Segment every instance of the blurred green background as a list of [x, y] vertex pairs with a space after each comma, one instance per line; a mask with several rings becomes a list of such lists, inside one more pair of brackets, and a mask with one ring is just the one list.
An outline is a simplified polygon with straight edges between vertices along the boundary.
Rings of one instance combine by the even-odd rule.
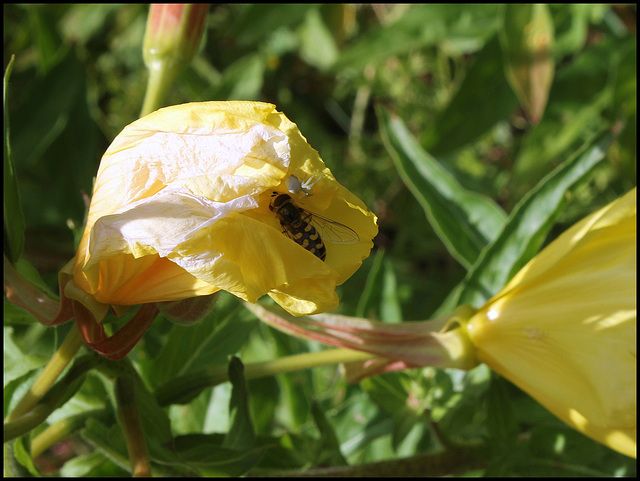
[[[505, 75], [504, 5], [259, 5], [217, 5], [210, 7], [202, 48], [188, 69], [178, 77], [165, 104], [212, 100], [256, 100], [272, 102], [296, 124], [338, 179], [365, 202], [378, 217], [380, 229], [373, 254], [340, 290], [341, 312], [389, 321], [429, 319], [466, 273], [466, 268], [453, 258], [426, 218], [424, 209], [400, 175], [384, 126], [389, 120], [381, 111], [402, 120], [415, 139], [462, 187], [492, 199], [507, 213], [547, 174], [601, 130], [616, 127], [617, 137], [604, 160], [568, 196], [550, 239], [583, 216], [636, 186], [636, 7], [632, 5], [549, 5], [555, 36], [550, 50], [555, 73], [541, 122], [532, 123]], [[15, 55], [6, 104], [9, 118], [11, 150], [25, 222], [24, 258], [34, 265], [55, 293], [58, 270], [73, 256], [85, 209], [82, 192], [89, 194], [102, 152], [123, 127], [138, 118], [148, 75], [141, 57], [148, 5], [4, 5], [4, 66]], [[282, 397], [263, 402], [264, 410], [253, 410], [258, 432], [301, 437], [291, 444], [311, 449], [309, 402], [315, 396], [322, 407], [312, 419], [318, 427], [322, 416], [329, 417], [345, 458], [353, 464], [409, 456], [428, 450], [433, 441], [432, 421], [464, 441], [486, 438], [487, 372], [481, 369], [469, 375], [428, 370], [372, 378], [357, 386], [346, 387], [332, 377], [335, 371], [299, 375], [278, 381]], [[509, 385], [503, 388], [514, 402], [520, 427], [538, 426], [527, 446], [539, 457], [530, 462], [531, 451], [510, 453], [505, 445], [498, 447], [490, 464], [494, 474], [633, 475], [635, 464], [564, 427], [530, 399]], [[262, 335], [239, 340], [247, 359], [271, 357], [318, 347], [260, 328]], [[280, 458], [281, 467], [343, 464], [329, 455], [333, 446], [314, 447], [313, 463], [301, 447], [300, 459]], [[158, 323], [156, 334], [149, 333], [146, 348], [156, 354], [169, 327]], [[275, 380], [252, 381], [252, 392], [277, 390]], [[558, 454], [558, 431], [575, 450]], [[205, 420], [208, 403], [201, 399], [197, 419]], [[406, 405], [409, 394], [422, 400], [417, 408]]]

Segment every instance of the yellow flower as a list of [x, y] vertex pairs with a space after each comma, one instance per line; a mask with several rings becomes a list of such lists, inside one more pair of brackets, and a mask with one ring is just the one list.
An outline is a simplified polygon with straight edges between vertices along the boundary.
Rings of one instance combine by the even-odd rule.
[[366, 352], [379, 357], [345, 364], [347, 379], [353, 382], [383, 372], [424, 366], [471, 369], [481, 361], [520, 387], [566, 423], [596, 440], [626, 455], [636, 457], [636, 189], [579, 222], [554, 241], [523, 268], [502, 291], [478, 310], [462, 305], [449, 316], [429, 321], [391, 324], [349, 317], [324, 314], [307, 319], [295, 319], [258, 305], [248, 306], [262, 321], [286, 333], [345, 348]]
[[[335, 180], [316, 151], [311, 148], [296, 126], [270, 104], [254, 102], [205, 102], [180, 105], [161, 109], [129, 125], [118, 135], [102, 158], [95, 184], [85, 230], [76, 255], [73, 278], [65, 293], [76, 300], [88, 296], [100, 304], [122, 306], [184, 299], [224, 290], [252, 303], [266, 293], [292, 314], [301, 315], [330, 310], [338, 304], [335, 287], [351, 276], [369, 254], [377, 228], [374, 216], [361, 201]], [[326, 239], [326, 259], [321, 259], [286, 235], [273, 207], [274, 198], [287, 193], [295, 206], [331, 219], [352, 229], [356, 234], [351, 243], [335, 244]], [[99, 310], [84, 302], [99, 318]]]
[[467, 325], [470, 337], [477, 350], [477, 358], [520, 387], [566, 423], [603, 444], [630, 456], [636, 457], [636, 189], [576, 224], [543, 250], [512, 279], [505, 288], [474, 315]]

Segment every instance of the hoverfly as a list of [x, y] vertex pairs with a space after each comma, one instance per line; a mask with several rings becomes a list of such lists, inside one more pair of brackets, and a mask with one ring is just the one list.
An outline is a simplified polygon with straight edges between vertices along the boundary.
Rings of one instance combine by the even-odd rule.
[[359, 240], [359, 236], [354, 230], [342, 224], [317, 214], [312, 213], [295, 205], [290, 195], [273, 192], [270, 210], [275, 213], [285, 234], [301, 246], [319, 258], [324, 261], [326, 257], [326, 250], [323, 240], [335, 244], [356, 244]]

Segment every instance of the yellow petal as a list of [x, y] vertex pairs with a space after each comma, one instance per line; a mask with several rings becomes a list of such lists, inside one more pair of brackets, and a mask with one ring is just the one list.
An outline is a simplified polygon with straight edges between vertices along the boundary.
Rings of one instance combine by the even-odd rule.
[[[271, 292], [295, 313], [309, 313], [336, 303], [335, 286], [345, 281], [369, 254], [376, 231], [375, 218], [357, 198], [335, 180], [315, 150], [311, 148], [296, 126], [272, 105], [255, 102], [203, 102], [164, 108], [129, 125], [116, 138], [103, 157], [98, 173], [84, 234], [78, 249], [74, 271], [74, 283], [101, 303], [120, 305], [176, 300], [226, 290], [241, 298], [252, 302]], [[288, 237], [270, 205], [274, 193], [288, 193], [286, 180], [293, 178], [301, 183], [314, 178], [305, 191], [290, 194], [295, 205], [327, 217], [334, 216], [358, 232], [358, 241], [348, 246], [327, 245], [326, 263]]]
[[479, 359], [526, 391], [561, 419], [587, 435], [621, 452], [635, 457], [636, 445], [636, 203], [635, 190], [576, 224], [535, 257], [499, 294], [488, 302], [471, 320], [468, 326], [470, 336], [477, 349]]

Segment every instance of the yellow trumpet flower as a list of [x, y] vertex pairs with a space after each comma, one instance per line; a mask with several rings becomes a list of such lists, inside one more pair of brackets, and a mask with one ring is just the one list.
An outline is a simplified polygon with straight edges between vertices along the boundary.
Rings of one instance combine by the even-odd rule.
[[467, 325], [469, 336], [476, 348], [477, 358], [524, 390], [566, 423], [603, 444], [630, 456], [636, 457], [636, 189], [571, 227], [527, 264], [504, 288], [472, 317]]

